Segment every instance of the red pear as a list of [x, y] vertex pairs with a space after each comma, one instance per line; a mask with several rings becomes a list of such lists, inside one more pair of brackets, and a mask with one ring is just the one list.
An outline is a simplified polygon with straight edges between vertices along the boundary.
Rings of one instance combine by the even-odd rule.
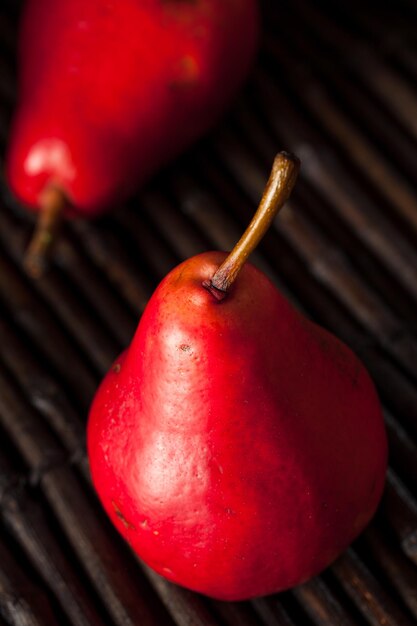
[[[94, 216], [118, 202], [143, 183], [159, 168], [181, 152], [214, 124], [240, 87], [253, 62], [259, 27], [257, 0], [27, 0], [23, 16], [20, 40], [20, 78], [19, 101], [10, 138], [7, 171], [10, 186], [20, 200], [33, 209], [56, 214], [63, 211], [88, 217]], [[50, 217], [44, 219], [49, 229]]]
[[287, 589], [312, 577], [328, 565], [356, 538], [373, 516], [382, 493], [387, 461], [387, 445], [380, 405], [372, 381], [360, 361], [345, 344], [297, 312], [263, 273], [244, 261], [288, 195], [296, 177], [297, 163], [290, 155], [279, 154], [259, 210], [245, 235], [229, 257], [219, 252], [204, 253], [182, 263], [163, 280], [149, 302], [131, 344], [105, 378], [92, 405], [88, 428], [88, 447], [93, 480], [99, 496], [112, 521], [140, 557], [157, 572], [175, 583], [223, 600], [241, 600]]

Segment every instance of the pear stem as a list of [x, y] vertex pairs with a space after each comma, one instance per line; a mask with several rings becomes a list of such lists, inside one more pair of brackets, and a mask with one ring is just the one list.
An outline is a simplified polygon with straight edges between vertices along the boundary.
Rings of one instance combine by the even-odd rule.
[[220, 301], [226, 297], [228, 291], [233, 284], [247, 259], [259, 243], [269, 228], [272, 222], [289, 197], [293, 188], [298, 175], [300, 164], [299, 159], [294, 155], [281, 151], [275, 158], [269, 179], [265, 189], [259, 206], [248, 227], [241, 238], [210, 280], [204, 282], [203, 286], [210, 291], [215, 298]]
[[23, 263], [25, 271], [31, 278], [36, 279], [40, 278], [44, 273], [47, 266], [47, 261], [50, 254], [59, 229], [62, 222], [63, 212], [68, 203], [65, 193], [58, 187], [52, 184], [46, 186], [40, 197], [40, 211], [34, 233], [24, 256]]

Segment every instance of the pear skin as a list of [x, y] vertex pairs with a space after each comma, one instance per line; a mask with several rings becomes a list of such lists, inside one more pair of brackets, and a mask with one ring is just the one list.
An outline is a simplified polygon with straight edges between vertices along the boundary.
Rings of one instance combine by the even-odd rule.
[[19, 41], [19, 94], [7, 154], [7, 179], [17, 198], [35, 211], [43, 210], [40, 198], [49, 184], [60, 189], [67, 199], [66, 213], [92, 217], [115, 205], [146, 182], [157, 171], [213, 126], [237, 93], [253, 64], [259, 33], [259, 13], [257, 0], [59, 0], [26, 0], [23, 13]]
[[219, 302], [202, 284], [209, 281], [227, 255], [215, 252], [201, 254], [179, 265], [160, 284], [146, 308], [132, 342], [104, 379], [92, 405], [88, 427], [88, 449], [94, 486], [108, 515], [139, 557], [161, 575], [178, 584], [222, 600], [242, 600], [284, 590], [311, 578], [332, 562], [355, 539], [372, 518], [382, 494], [387, 462], [387, 441], [378, 397], [367, 371], [350, 349], [327, 331], [305, 318], [285, 299], [265, 275], [247, 262], [226, 297]]

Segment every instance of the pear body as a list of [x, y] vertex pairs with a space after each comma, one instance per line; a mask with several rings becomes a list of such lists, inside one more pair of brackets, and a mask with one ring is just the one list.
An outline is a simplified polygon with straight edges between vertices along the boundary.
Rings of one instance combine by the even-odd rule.
[[259, 27], [257, 0], [59, 0], [27, 0], [22, 19], [19, 55], [20, 78], [18, 104], [11, 132], [7, 162], [7, 175], [11, 188], [24, 203], [37, 210], [42, 190], [48, 182], [60, 187], [72, 202], [72, 210], [89, 217], [118, 202], [146, 181], [159, 168], [181, 152], [214, 124], [240, 87], [253, 61]]
[[91, 407], [88, 429], [88, 448], [94, 485], [110, 518], [140, 557], [157, 572], [176, 583], [222, 600], [241, 600], [284, 590], [312, 577], [334, 560], [366, 526], [376, 509], [383, 488], [387, 458], [386, 438], [379, 402], [371, 380], [357, 357], [339, 340], [298, 313], [267, 278], [250, 264], [246, 264], [229, 294], [219, 303], [201, 284], [211, 278], [224, 257], [222, 253], [206, 253], [187, 261], [168, 274], [154, 293], [142, 317], [132, 343], [105, 378]]

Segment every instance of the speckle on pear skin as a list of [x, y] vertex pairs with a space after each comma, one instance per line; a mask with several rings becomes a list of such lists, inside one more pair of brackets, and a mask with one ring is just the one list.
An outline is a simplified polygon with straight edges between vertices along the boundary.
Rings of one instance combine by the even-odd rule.
[[112, 504], [116, 515], [122, 522], [125, 527], [125, 528], [135, 530], [135, 526], [125, 518], [123, 514], [118, 506], [114, 500], [112, 500]]
[[200, 73], [199, 65], [194, 55], [190, 53], [180, 58], [175, 68], [175, 76], [170, 83], [170, 87], [174, 89], [186, 88], [194, 85], [198, 81]]

